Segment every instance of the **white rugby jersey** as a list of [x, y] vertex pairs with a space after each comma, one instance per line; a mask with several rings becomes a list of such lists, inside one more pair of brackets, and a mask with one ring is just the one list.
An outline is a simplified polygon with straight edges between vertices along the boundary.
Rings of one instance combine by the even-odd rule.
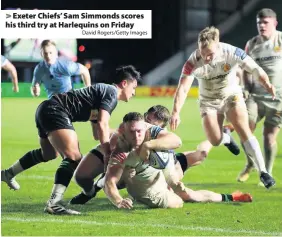
[[205, 64], [204, 61], [200, 55], [199, 49], [195, 50], [191, 55], [184, 65], [182, 70], [182, 74], [191, 75], [198, 79], [199, 85], [200, 99], [210, 100], [217, 99], [222, 99], [232, 94], [237, 93], [241, 93], [241, 88], [238, 84], [238, 80], [236, 78], [236, 72], [237, 68], [243, 64], [245, 60], [249, 58], [245, 52], [241, 49], [225, 43], [219, 42], [219, 48], [212, 62], [208, 64]]
[[[269, 39], [265, 41], [262, 37], [258, 35], [247, 42], [246, 49], [247, 54], [251, 56], [259, 66], [261, 66], [269, 76], [271, 82], [278, 91], [282, 89], [282, 32], [276, 31], [274, 35]], [[264, 95], [270, 97], [270, 96], [263, 87], [257, 80], [253, 80], [254, 82], [253, 87], [251, 92], [257, 94]]]

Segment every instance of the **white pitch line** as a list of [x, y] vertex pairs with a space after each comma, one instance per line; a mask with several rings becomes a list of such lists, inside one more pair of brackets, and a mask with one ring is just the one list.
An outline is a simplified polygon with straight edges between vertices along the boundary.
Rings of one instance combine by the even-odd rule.
[[142, 223], [144, 224], [130, 222], [130, 224], [125, 223], [109, 222], [98, 222], [94, 221], [76, 220], [68, 220], [51, 218], [24, 218], [6, 217], [2, 215], [2, 223], [3, 225], [3, 221], [7, 221], [26, 222], [24, 223], [31, 222], [56, 223], [73, 224], [95, 225], [106, 226], [111, 226], [116, 225], [114, 226], [136, 227], [142, 227], [163, 228], [169, 228], [185, 230], [196, 231], [209, 231], [223, 233], [242, 233], [256, 235], [281, 236], [282, 234], [282, 233], [276, 232], [257, 231], [249, 230], [239, 230], [216, 228], [209, 227], [191, 226], [176, 225], [158, 224], [148, 224]]

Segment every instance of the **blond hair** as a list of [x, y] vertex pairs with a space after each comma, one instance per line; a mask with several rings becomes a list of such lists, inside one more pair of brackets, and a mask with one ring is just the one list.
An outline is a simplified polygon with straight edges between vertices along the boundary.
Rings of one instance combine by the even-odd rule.
[[42, 51], [46, 46], [52, 45], [56, 47], [56, 43], [54, 41], [48, 40], [43, 40], [40, 47]]
[[219, 40], [219, 35], [220, 35], [219, 31], [216, 27], [212, 26], [211, 27], [207, 27], [200, 32], [198, 36], [198, 44], [201, 44], [202, 47], [206, 47], [206, 46], [210, 45], [210, 43], [214, 41], [214, 42], [218, 42]]

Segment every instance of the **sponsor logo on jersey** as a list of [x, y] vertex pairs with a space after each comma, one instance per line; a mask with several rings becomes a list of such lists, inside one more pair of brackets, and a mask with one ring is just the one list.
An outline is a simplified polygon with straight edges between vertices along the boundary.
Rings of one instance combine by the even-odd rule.
[[231, 65], [227, 63], [224, 63], [221, 67], [224, 72], [226, 72], [230, 71], [231, 67]]
[[236, 48], [235, 53], [235, 55], [241, 58], [242, 60], [246, 58], [247, 55], [244, 50], [240, 49], [241, 48]]
[[281, 59], [282, 58], [279, 54], [278, 56], [271, 56], [259, 58], [256, 58], [255, 61], [259, 62], [272, 60]]
[[280, 46], [276, 46], [273, 48], [274, 52], [280, 52], [281, 51], [281, 47]]

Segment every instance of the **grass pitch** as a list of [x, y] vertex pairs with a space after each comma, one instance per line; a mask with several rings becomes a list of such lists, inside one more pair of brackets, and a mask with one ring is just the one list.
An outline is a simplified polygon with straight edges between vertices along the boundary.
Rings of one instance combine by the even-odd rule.
[[[116, 235], [129, 236], [154, 235], [158, 236], [171, 235], [179, 236], [184, 235], [220, 236], [227, 235], [247, 236], [282, 235], [282, 137], [281, 132], [278, 138], [279, 149], [273, 173], [278, 185], [270, 190], [257, 186], [258, 182], [258, 176], [254, 171], [247, 183], [236, 183], [236, 178], [246, 162], [242, 151], [239, 156], [234, 156], [223, 146], [214, 148], [202, 165], [189, 169], [186, 173], [184, 181], [187, 186], [195, 190], [206, 189], [221, 193], [230, 193], [238, 189], [245, 192], [250, 192], [253, 196], [253, 203], [210, 203], [204, 204], [186, 203], [182, 209], [149, 209], [140, 204], [134, 203], [134, 210], [119, 210], [110, 203], [103, 192], [99, 193], [95, 199], [83, 206], [76, 206], [72, 208], [84, 213], [80, 216], [54, 216], [43, 213], [44, 206], [49, 197], [53, 185], [54, 175], [61, 159], [38, 165], [17, 176], [17, 180], [21, 186], [20, 191], [12, 191], [3, 183], [1, 188], [2, 236], [81, 236]], [[12, 98], [2, 98], [2, 169], [8, 167], [28, 151], [39, 147], [34, 118], [35, 109], [42, 99]], [[183, 141], [183, 145], [178, 151], [194, 150], [199, 142], [205, 139], [196, 100], [188, 98], [181, 114], [182, 123], [177, 131]], [[162, 104], [172, 108], [172, 98], [135, 98], [127, 104], [121, 102], [112, 115], [111, 127], [116, 127], [121, 121], [123, 116], [126, 112], [135, 111], [143, 112], [152, 105]], [[78, 134], [82, 153], [87, 153], [97, 142], [93, 142], [90, 123], [76, 123], [75, 127]], [[63, 199], [67, 202], [80, 191], [79, 187], [72, 181]], [[255, 133], [262, 144], [262, 130], [260, 125]], [[239, 141], [238, 137], [235, 133], [234, 138]], [[126, 196], [126, 192], [122, 190], [122, 195]]]

